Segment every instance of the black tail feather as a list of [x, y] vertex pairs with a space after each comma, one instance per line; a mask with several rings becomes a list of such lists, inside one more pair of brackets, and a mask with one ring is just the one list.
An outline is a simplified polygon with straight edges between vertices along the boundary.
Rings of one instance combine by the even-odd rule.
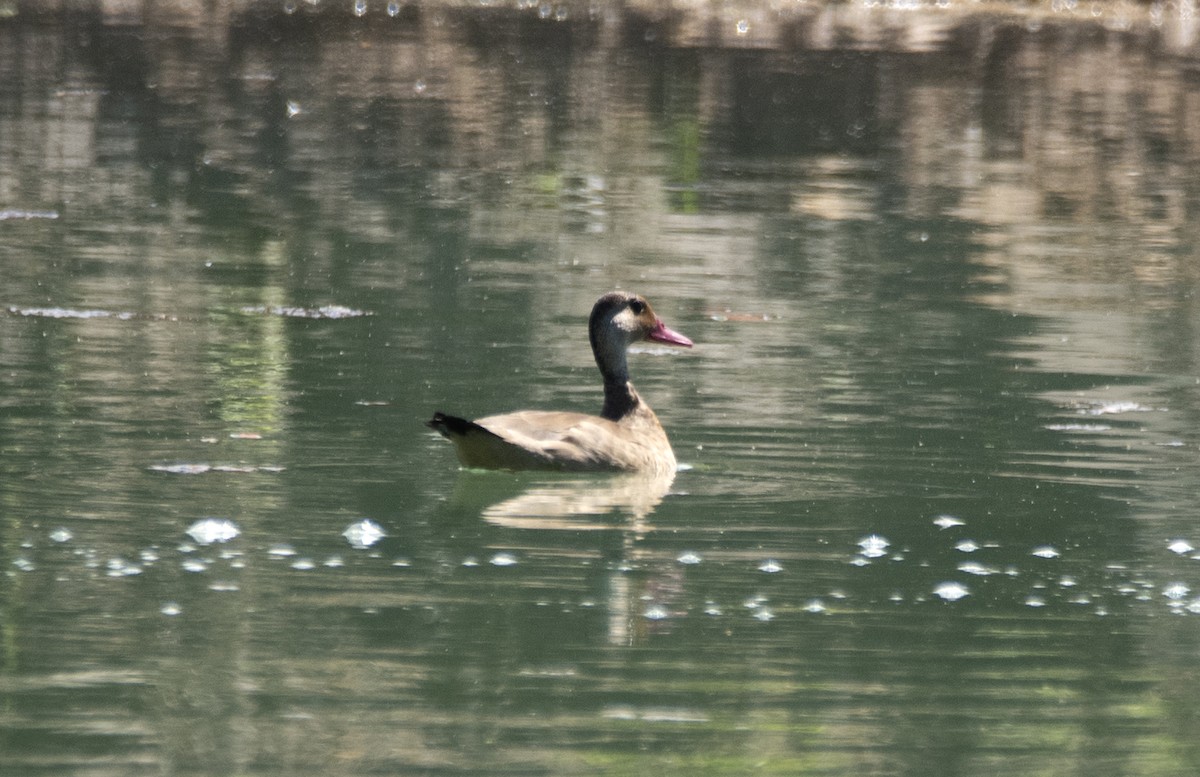
[[434, 413], [432, 419], [426, 422], [426, 426], [438, 432], [448, 438], [452, 436], [463, 436], [471, 432], [483, 432], [489, 434], [493, 434], [472, 421], [463, 418], [445, 414], [439, 411]]

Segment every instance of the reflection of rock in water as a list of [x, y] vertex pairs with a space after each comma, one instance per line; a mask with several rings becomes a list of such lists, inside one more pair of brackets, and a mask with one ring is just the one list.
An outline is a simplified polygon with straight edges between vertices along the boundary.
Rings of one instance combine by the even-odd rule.
[[674, 479], [674, 472], [662, 475], [638, 474], [549, 480], [541, 479], [531, 484], [524, 492], [486, 507], [482, 515], [488, 522], [513, 528], [564, 529], [576, 530], [613, 528], [612, 524], [587, 520], [616, 513], [640, 521], [650, 514], [668, 492]]

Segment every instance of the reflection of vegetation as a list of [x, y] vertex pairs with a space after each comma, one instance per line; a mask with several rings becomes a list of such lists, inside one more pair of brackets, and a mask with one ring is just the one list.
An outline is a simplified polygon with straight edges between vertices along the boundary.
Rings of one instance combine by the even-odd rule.
[[[20, 612], [23, 607], [24, 581], [22, 574], [13, 574], [14, 564], [20, 551], [20, 539], [23, 533], [23, 523], [17, 516], [17, 493], [5, 488], [0, 494], [0, 568], [7, 577], [0, 589], [0, 678], [14, 675], [19, 669], [19, 652]], [[0, 751], [5, 751], [6, 728], [0, 725]], [[6, 695], [0, 710], [8, 714], [11, 701]]]
[[214, 382], [214, 395], [209, 399], [227, 430], [279, 432], [283, 406], [283, 379], [286, 373], [286, 363], [277, 358], [286, 353], [283, 319], [269, 315], [253, 316], [242, 313], [214, 312], [210, 320], [219, 330], [220, 336], [209, 341], [209, 370]]
[[664, 70], [664, 86], [666, 135], [671, 151], [669, 174], [669, 184], [673, 189], [672, 209], [680, 213], [693, 214], [698, 212], [701, 203], [697, 186], [701, 183], [702, 135], [699, 113], [700, 87], [699, 83], [700, 69], [692, 56], [677, 55], [668, 58], [668, 65]]
[[[209, 399], [227, 432], [277, 433], [280, 429], [286, 401], [284, 381], [286, 377], [289, 353], [283, 317], [270, 314], [269, 310], [281, 307], [286, 302], [282, 288], [269, 283], [242, 291], [242, 300], [229, 300], [234, 307], [213, 308], [209, 315], [214, 330], [208, 340], [208, 366], [213, 382], [213, 393]], [[282, 259], [281, 246], [276, 243], [266, 243], [264, 261], [267, 266], [278, 265]], [[265, 310], [264, 314], [248, 313], [245, 308]]]
[[690, 214], [699, 213], [700, 197], [696, 187], [700, 182], [700, 147], [701, 136], [699, 120], [680, 118], [674, 122], [674, 160], [672, 180], [680, 187], [676, 193], [675, 210], [681, 213]]

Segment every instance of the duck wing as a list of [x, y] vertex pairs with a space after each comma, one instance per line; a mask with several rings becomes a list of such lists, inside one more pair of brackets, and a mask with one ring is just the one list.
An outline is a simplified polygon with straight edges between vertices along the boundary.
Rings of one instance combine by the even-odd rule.
[[512, 413], [490, 416], [472, 421], [439, 413], [427, 424], [454, 442], [460, 461], [467, 467], [577, 471], [607, 471], [660, 469], [656, 464], [663, 454], [644, 443], [639, 432], [614, 421], [581, 413], [561, 411], [521, 411]]

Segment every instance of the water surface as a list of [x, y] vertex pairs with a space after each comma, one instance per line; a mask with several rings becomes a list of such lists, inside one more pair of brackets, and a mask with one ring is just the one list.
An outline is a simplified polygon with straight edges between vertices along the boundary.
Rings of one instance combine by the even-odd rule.
[[[395, 6], [346, 13], [303, 8], [168, 25], [156, 19], [9, 19], [0, 29], [0, 268], [0, 754], [20, 775], [241, 774], [990, 774], [1195, 775], [1200, 593], [1196, 271], [1200, 106], [1189, 20], [1111, 10], [1012, 17], [839, 8], [743, 18], [443, 10]], [[584, 329], [593, 299], [614, 286], [642, 291], [696, 349], [639, 348], [630, 358], [635, 382], [666, 424], [682, 466], [673, 481], [458, 471], [450, 447], [421, 425], [434, 409], [479, 415], [530, 406], [595, 411], [600, 392]]]

